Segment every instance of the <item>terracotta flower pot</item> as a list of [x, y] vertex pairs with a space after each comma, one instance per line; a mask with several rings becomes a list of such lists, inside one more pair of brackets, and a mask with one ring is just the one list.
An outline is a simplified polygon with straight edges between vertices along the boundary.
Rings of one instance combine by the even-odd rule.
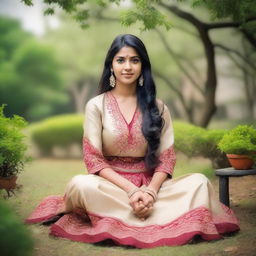
[[233, 168], [238, 170], [242, 170], [251, 169], [254, 163], [254, 161], [246, 155], [245, 155], [227, 154], [228, 159]]
[[4, 189], [9, 190], [13, 189], [17, 186], [16, 185], [17, 176], [13, 175], [15, 176], [7, 177], [0, 177], [0, 189]]

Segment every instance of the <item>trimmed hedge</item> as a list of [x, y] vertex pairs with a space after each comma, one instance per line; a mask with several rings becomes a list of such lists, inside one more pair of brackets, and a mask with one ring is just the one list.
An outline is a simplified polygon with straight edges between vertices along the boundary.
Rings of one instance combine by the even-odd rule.
[[175, 142], [175, 148], [189, 157], [193, 157], [200, 156], [210, 159], [214, 168], [222, 168], [226, 167], [230, 165], [227, 159], [225, 154], [220, 151], [217, 146], [219, 142], [222, 138], [226, 131], [227, 130], [216, 129], [210, 130], [187, 123], [178, 121], [177, 120], [174, 124]]
[[32, 139], [38, 147], [40, 151], [44, 156], [48, 156], [52, 155], [52, 151], [55, 146], [65, 147], [64, 148], [76, 143], [81, 144], [82, 142], [83, 130], [82, 123], [84, 118], [82, 114], [69, 114], [67, 115], [62, 115], [49, 118], [35, 124], [30, 125], [29, 130]]
[[[175, 141], [175, 148], [189, 157], [202, 156], [211, 160], [214, 168], [230, 166], [225, 155], [216, 146], [226, 132], [225, 130], [209, 130], [184, 122], [176, 121], [172, 124], [174, 125]], [[43, 155], [52, 155], [52, 149], [56, 146], [60, 146], [67, 149], [71, 145], [75, 143], [81, 145], [83, 133], [83, 115], [73, 114], [68, 115], [63, 115], [50, 118], [30, 126], [31, 135], [33, 140], [41, 151]]]

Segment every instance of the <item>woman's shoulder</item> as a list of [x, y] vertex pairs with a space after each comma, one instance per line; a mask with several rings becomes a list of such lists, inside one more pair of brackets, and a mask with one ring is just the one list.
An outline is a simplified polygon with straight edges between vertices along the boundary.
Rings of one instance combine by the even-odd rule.
[[105, 93], [101, 93], [103, 94], [100, 94], [96, 96], [95, 96], [88, 101], [86, 105], [87, 107], [91, 107], [95, 106], [99, 107], [102, 106], [103, 101]]

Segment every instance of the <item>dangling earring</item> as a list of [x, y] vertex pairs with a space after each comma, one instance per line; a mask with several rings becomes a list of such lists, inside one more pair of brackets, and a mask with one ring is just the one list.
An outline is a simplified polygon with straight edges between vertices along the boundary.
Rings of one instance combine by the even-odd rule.
[[143, 86], [144, 80], [142, 74], [139, 79], [139, 86]]
[[110, 86], [114, 88], [116, 84], [115, 78], [113, 74], [113, 70], [111, 67], [111, 75], [109, 79], [110, 81]]

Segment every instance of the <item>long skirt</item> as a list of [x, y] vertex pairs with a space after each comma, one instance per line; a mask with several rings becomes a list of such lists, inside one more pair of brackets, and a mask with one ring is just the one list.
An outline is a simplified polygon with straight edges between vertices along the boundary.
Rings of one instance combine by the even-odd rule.
[[[62, 237], [72, 240], [89, 243], [93, 243], [109, 239], [113, 240], [117, 244], [133, 246], [139, 248], [150, 248], [158, 246], [167, 246], [182, 245], [190, 242], [194, 237], [199, 235], [204, 240], [214, 240], [222, 238], [223, 234], [239, 230], [238, 221], [231, 209], [221, 204], [218, 200], [211, 184], [207, 178], [201, 174], [189, 174], [173, 179], [166, 180], [162, 185], [159, 191], [157, 200], [154, 205], [154, 209], [151, 215], [147, 219], [143, 221], [139, 219], [134, 215], [127, 196], [127, 193], [114, 184], [103, 178], [96, 175], [88, 174], [90, 175], [78, 175], [73, 178], [67, 186], [65, 196], [50, 196], [44, 199], [26, 221], [29, 223], [37, 223], [45, 220], [55, 215], [65, 202], [66, 209], [71, 212], [62, 217], [50, 227], [50, 234], [55, 236]], [[135, 183], [136, 175], [142, 174], [134, 174], [126, 177]], [[144, 184], [148, 183], [148, 177], [143, 177]]]

